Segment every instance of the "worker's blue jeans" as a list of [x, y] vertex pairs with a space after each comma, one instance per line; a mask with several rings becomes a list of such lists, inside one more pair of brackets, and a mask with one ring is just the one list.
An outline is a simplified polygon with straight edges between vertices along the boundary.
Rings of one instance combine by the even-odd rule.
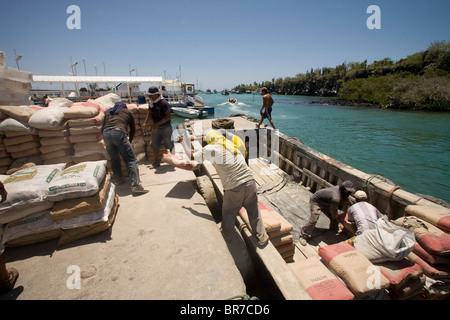
[[130, 142], [125, 131], [121, 130], [112, 129], [108, 129], [103, 132], [103, 139], [108, 153], [111, 160], [111, 166], [113, 173], [113, 177], [119, 180], [123, 179], [122, 169], [121, 165], [120, 156], [121, 156], [125, 163], [127, 170], [129, 178], [131, 181], [131, 186], [136, 187], [140, 185], [140, 180], [139, 176], [138, 163]]

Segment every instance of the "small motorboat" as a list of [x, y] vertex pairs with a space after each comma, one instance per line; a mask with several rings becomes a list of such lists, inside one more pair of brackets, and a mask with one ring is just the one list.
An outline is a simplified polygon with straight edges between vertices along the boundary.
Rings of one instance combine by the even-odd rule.
[[188, 108], [172, 107], [171, 110], [177, 115], [181, 117], [193, 119], [196, 118], [207, 118], [208, 114], [208, 112], [207, 111], [192, 109], [193, 108]]
[[235, 98], [229, 98], [228, 101], [229, 103], [233, 104], [237, 103], [237, 99]]

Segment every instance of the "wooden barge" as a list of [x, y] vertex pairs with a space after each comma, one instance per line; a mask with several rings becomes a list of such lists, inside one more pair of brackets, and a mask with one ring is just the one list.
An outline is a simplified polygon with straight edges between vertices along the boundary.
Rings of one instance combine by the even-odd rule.
[[[289, 137], [275, 130], [267, 128], [256, 130], [254, 121], [243, 117], [227, 118], [234, 126], [232, 132], [245, 140], [249, 157], [248, 162], [259, 188], [259, 202], [276, 209], [292, 226], [292, 232], [295, 250], [292, 256], [285, 260], [272, 243], [264, 249], [258, 247], [249, 227], [240, 214], [236, 219], [236, 226], [245, 242], [252, 258], [262, 275], [266, 284], [271, 283], [272, 297], [286, 299], [312, 299], [304, 286], [298, 286], [299, 281], [295, 274], [295, 265], [309, 259], [318, 259], [323, 261], [319, 255], [321, 248], [346, 241], [350, 238], [341, 232], [337, 234], [327, 230], [329, 222], [326, 217], [321, 217], [316, 228], [322, 228], [323, 233], [314, 237], [305, 247], [298, 243], [299, 230], [310, 214], [309, 199], [314, 192], [323, 188], [339, 184], [346, 180], [351, 180], [357, 190], [364, 190], [368, 196], [368, 201], [393, 220], [409, 215], [416, 209], [422, 212], [436, 211], [443, 216], [450, 217], [450, 209], [432, 197], [413, 194], [400, 188], [384, 177], [363, 172], [327, 156], [305, 145], [298, 139]], [[211, 128], [218, 128], [212, 119], [190, 121], [178, 127], [197, 137]], [[202, 167], [202, 174], [208, 176], [214, 187], [219, 204], [223, 195], [221, 182], [213, 166], [206, 161]], [[357, 296], [359, 298], [389, 298], [387, 290], [381, 290], [366, 297]], [[420, 299], [432, 297], [428, 294], [419, 295], [417, 289], [414, 294], [406, 294], [400, 299], [413, 298]], [[445, 271], [437, 276], [448, 284], [449, 274]], [[424, 261], [411, 252], [408, 258], [413, 259], [416, 263]], [[448, 298], [448, 294], [432, 296], [435, 299]], [[443, 270], [449, 270], [448, 257]], [[197, 149], [202, 147], [194, 142], [192, 148]], [[422, 273], [422, 285], [425, 280]], [[435, 275], [424, 272], [431, 277]], [[443, 232], [448, 236], [448, 230]], [[425, 268], [429, 265], [425, 261]]]

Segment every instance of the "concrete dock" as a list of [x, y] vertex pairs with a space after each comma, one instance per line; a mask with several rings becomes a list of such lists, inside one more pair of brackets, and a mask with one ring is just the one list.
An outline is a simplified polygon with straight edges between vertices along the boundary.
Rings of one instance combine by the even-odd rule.
[[58, 247], [57, 240], [15, 248], [6, 248], [4, 255], [7, 266], [16, 268], [20, 274], [14, 289], [8, 293], [0, 296], [2, 300], [25, 300], [34, 299], [41, 300], [60, 299], [74, 300], [78, 299], [89, 300], [105, 299], [130, 300], [140, 299], [163, 300], [222, 300], [246, 294], [246, 287], [218, 227], [213, 218], [202, 196], [196, 192], [193, 182], [196, 178], [194, 173], [169, 166], [165, 164], [156, 169], [148, 169], [148, 163], [144, 163], [139, 166], [142, 183], [151, 192], [134, 197], [130, 191], [129, 183], [119, 186], [117, 190], [120, 205], [114, 224], [110, 229], [95, 235]]

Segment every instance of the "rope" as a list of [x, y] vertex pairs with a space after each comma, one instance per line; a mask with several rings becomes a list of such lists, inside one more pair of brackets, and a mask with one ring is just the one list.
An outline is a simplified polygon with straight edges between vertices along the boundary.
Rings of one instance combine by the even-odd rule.
[[387, 214], [389, 218], [393, 218], [392, 215], [392, 201], [393, 193], [397, 190], [402, 188], [399, 186], [394, 186], [389, 192], [388, 199], [388, 203]]

